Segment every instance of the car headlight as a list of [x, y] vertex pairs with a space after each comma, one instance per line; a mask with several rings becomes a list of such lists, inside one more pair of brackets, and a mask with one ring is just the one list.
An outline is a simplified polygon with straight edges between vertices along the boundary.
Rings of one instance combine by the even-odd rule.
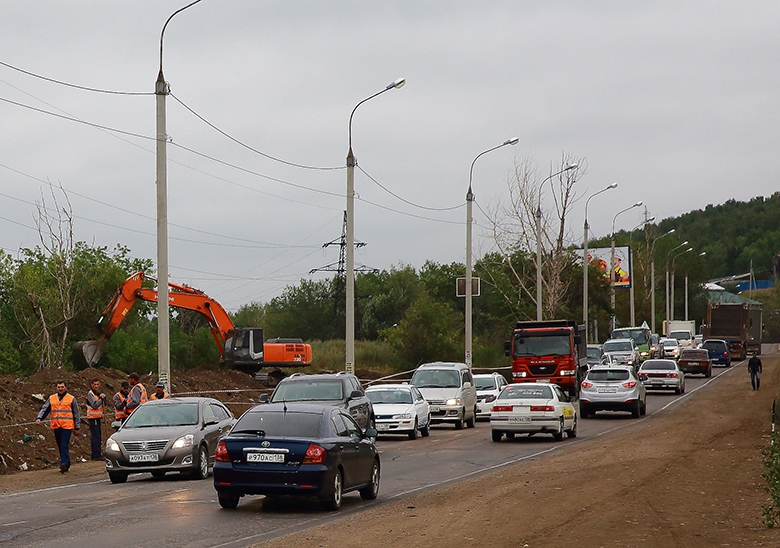
[[640, 356], [643, 357], [647, 357], [649, 354], [649, 352], [643, 351], [641, 353], [640, 351]]
[[392, 419], [410, 419], [412, 418], [412, 414], [410, 413], [405, 413], [401, 414], [393, 415]]
[[456, 406], [461, 404], [459, 403], [461, 403], [459, 398], [451, 398], [446, 401], [446, 405], [449, 406]]
[[486, 397], [485, 402], [487, 403], [495, 401], [496, 397], [495, 395], [490, 395]]
[[194, 441], [194, 434], [188, 434], [181, 437], [176, 440], [172, 446], [172, 448], [181, 448], [185, 447], [192, 446]]
[[109, 438], [106, 443], [106, 449], [109, 451], [119, 452], [120, 450], [119, 444], [112, 438]]

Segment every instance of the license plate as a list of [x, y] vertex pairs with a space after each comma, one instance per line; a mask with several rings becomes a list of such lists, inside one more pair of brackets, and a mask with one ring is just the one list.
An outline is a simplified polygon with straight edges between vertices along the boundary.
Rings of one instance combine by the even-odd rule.
[[599, 393], [615, 393], [617, 392], [617, 388], [598, 388], [597, 391]]
[[551, 381], [548, 379], [538, 379], [534, 382], [541, 383], [548, 383]]
[[133, 454], [129, 456], [129, 462], [133, 463], [146, 462], [159, 462], [159, 455], [155, 453], [144, 453], [142, 454]]
[[429, 408], [430, 412], [439, 412], [440, 409], [439, 406], [430, 406]]
[[529, 417], [510, 417], [508, 422], [523, 423], [529, 423], [531, 422], [531, 418]]
[[247, 453], [247, 462], [275, 463], [284, 463], [285, 459], [285, 455], [280, 453]]
[[663, 380], [655, 379], [651, 379], [650, 382], [652, 384], [663, 384], [664, 381]]
[[376, 429], [379, 431], [389, 430], [389, 425], [385, 424], [378, 423], [377, 425], [376, 423]]

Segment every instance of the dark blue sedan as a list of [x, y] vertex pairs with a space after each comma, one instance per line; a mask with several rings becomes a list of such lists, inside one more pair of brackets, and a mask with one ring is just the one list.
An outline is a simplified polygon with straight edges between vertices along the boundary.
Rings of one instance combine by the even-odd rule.
[[234, 509], [243, 495], [264, 495], [268, 497], [311, 497], [322, 501], [325, 509], [334, 510], [340, 509], [343, 493], [358, 491], [364, 500], [376, 499], [379, 490], [380, 460], [374, 442], [377, 430], [370, 428], [364, 432], [344, 409], [319, 405], [291, 403], [277, 403], [256, 406], [242, 415], [227, 437], [223, 438], [217, 446], [213, 475], [219, 503], [224, 508]]
[[727, 367], [731, 367], [731, 357], [727, 342], [725, 340], [713, 339], [707, 339], [702, 344], [701, 348], [707, 350], [712, 361], [713, 365], [719, 364]]

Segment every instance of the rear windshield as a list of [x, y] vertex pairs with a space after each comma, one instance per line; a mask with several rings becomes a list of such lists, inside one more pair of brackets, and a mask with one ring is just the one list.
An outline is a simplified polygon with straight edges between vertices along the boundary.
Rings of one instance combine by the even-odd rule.
[[322, 423], [322, 415], [318, 413], [309, 413], [274, 411], [258, 411], [244, 414], [233, 428], [232, 433], [240, 433], [244, 431], [252, 433], [262, 432], [261, 436], [270, 437], [294, 437], [315, 438], [319, 437]]
[[592, 370], [588, 372], [587, 379], [593, 381], [619, 381], [628, 380], [630, 376], [629, 372], [624, 369], [605, 369], [601, 370]]
[[707, 349], [718, 350], [722, 350], [726, 348], [726, 343], [719, 341], [705, 341], [702, 346], [702, 348]]
[[344, 399], [343, 388], [341, 380], [313, 380], [309, 381], [296, 381], [283, 383], [279, 385], [273, 394], [271, 400], [273, 402], [309, 401], [340, 401]]
[[498, 399], [552, 399], [552, 392], [550, 387], [544, 386], [532, 386], [519, 384], [521, 385], [512, 385], [505, 387], [503, 391], [499, 395]]
[[683, 359], [708, 359], [709, 355], [706, 350], [689, 350], [683, 349], [680, 358]]
[[670, 361], [652, 360], [648, 360], [641, 366], [640, 371], [651, 370], [675, 370], [675, 363]]

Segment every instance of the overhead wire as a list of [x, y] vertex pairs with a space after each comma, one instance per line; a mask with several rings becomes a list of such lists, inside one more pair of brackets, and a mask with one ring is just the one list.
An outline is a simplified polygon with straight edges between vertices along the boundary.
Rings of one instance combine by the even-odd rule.
[[386, 192], [401, 201], [411, 206], [430, 211], [450, 211], [464, 207], [463, 203], [454, 206], [443, 208], [439, 208], [420, 205], [405, 199], [387, 188], [380, 183], [363, 169], [360, 165], [357, 165], [358, 169], [366, 175], [369, 179]]
[[138, 96], [147, 96], [154, 95], [154, 92], [132, 92], [107, 90], [78, 85], [69, 83], [44, 76], [19, 68], [4, 62], [0, 61], [0, 65], [30, 76], [46, 81], [73, 88], [82, 90], [108, 94]]

